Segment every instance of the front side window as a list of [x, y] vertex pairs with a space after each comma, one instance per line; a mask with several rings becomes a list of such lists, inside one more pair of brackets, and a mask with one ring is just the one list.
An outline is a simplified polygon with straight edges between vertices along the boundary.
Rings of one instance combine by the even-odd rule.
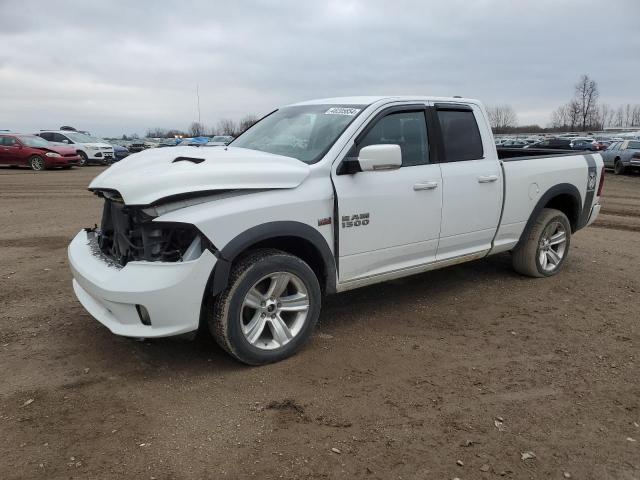
[[429, 156], [426, 125], [424, 111], [415, 111], [411, 112], [404, 112], [392, 113], [380, 119], [376, 123], [357, 144], [357, 149], [353, 156], [358, 156], [361, 148], [371, 145], [386, 144], [399, 145], [402, 153], [402, 166], [404, 167], [429, 164]]
[[251, 127], [232, 142], [231, 146], [244, 148], [291, 157], [310, 164], [319, 161], [349, 125], [365, 107], [361, 105], [301, 105], [282, 108], [269, 115]]
[[481, 136], [478, 127], [474, 114], [471, 110], [438, 110], [438, 116], [443, 139], [446, 159], [449, 162], [463, 161], [480, 159], [484, 156]]

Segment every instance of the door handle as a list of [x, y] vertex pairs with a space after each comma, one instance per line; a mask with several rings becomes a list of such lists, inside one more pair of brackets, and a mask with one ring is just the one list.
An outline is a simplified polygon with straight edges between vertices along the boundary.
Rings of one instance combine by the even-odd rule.
[[432, 190], [437, 188], [439, 183], [435, 182], [421, 182], [419, 183], [414, 184], [413, 188], [415, 191], [424, 190]]
[[494, 182], [498, 180], [498, 176], [496, 175], [485, 175], [487, 176], [482, 176], [478, 177], [478, 183], [489, 183]]

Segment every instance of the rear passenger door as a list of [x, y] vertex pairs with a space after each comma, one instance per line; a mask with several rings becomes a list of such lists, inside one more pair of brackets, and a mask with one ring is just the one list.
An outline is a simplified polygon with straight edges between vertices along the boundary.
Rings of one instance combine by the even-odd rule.
[[440, 238], [436, 259], [439, 261], [460, 256], [489, 250], [498, 226], [502, 206], [503, 188], [503, 178], [502, 171], [495, 149], [491, 144], [491, 136], [481, 110], [476, 105], [442, 104], [435, 103], [435, 110], [441, 132], [444, 154], [444, 161], [441, 165], [443, 192], [442, 220]]
[[0, 164], [7, 165], [22, 165], [26, 164], [25, 152], [22, 146], [14, 136], [5, 136], [0, 139], [1, 143], [0, 148]]

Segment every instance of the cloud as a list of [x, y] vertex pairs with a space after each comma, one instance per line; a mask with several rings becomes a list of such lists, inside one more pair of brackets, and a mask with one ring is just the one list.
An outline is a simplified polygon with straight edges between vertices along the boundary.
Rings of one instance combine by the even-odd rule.
[[213, 124], [223, 117], [239, 118], [248, 113], [263, 114], [280, 105], [317, 97], [362, 94], [462, 95], [478, 98], [490, 104], [509, 103], [517, 110], [521, 123], [547, 123], [551, 109], [568, 100], [579, 75], [586, 72], [599, 82], [602, 101], [613, 103], [640, 102], [635, 80], [640, 73], [637, 55], [640, 39], [636, 34], [640, 5], [636, 0], [606, 2], [591, 0], [558, 2], [547, 0], [405, 1], [349, 0], [321, 2], [293, 1], [195, 2], [123, 1], [98, 2], [3, 0], [0, 30], [0, 127], [29, 131], [71, 124], [107, 137], [158, 126], [184, 128], [197, 117], [195, 90], [199, 83], [203, 122]]

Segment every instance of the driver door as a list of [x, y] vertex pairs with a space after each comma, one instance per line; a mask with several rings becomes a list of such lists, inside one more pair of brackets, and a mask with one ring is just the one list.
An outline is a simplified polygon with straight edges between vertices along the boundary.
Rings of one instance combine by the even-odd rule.
[[429, 147], [426, 118], [426, 109], [424, 104], [387, 108], [376, 115], [357, 137], [347, 157], [357, 157], [362, 148], [369, 145], [390, 144], [400, 146], [402, 157], [402, 167], [391, 170], [379, 170], [350, 173], [342, 173], [339, 167], [333, 171], [332, 176], [337, 196], [338, 216], [338, 273], [340, 283], [359, 280], [394, 271], [407, 269], [434, 261], [438, 244], [442, 203], [441, 171], [439, 163], [430, 163]]

